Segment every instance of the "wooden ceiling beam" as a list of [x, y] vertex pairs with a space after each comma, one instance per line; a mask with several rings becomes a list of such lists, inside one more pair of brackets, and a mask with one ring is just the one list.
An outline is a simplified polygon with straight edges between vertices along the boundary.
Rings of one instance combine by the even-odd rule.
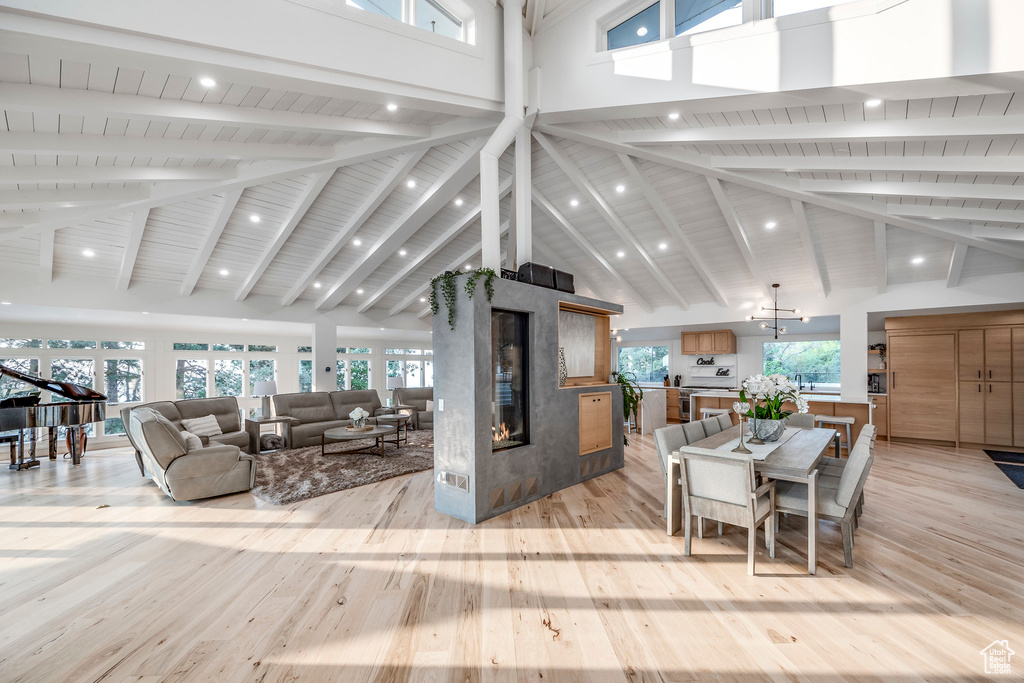
[[17, 190], [0, 190], [0, 205], [4, 210], [33, 209], [50, 207], [61, 208], [83, 207], [98, 204], [139, 201], [147, 199], [150, 195], [149, 188], [142, 187], [138, 188], [108, 189], [39, 189]]
[[709, 163], [713, 168], [741, 171], [796, 171], [852, 173], [891, 173], [1024, 175], [1024, 157], [1012, 156], [998, 157], [958, 156], [787, 156], [708, 156]]
[[824, 298], [828, 296], [829, 290], [824, 274], [824, 267], [818, 256], [815, 241], [810, 229], [803, 202], [796, 200], [791, 200], [791, 205], [797, 229], [800, 236], [809, 270], [815, 287], [820, 295]]
[[190, 296], [194, 290], [195, 286], [220, 238], [243, 192], [243, 188], [237, 188], [224, 193], [221, 200], [221, 206], [198, 249], [191, 265], [184, 278], [180, 292], [182, 296]]
[[771, 298], [771, 290], [768, 285], [768, 281], [750, 246], [749, 240], [721, 181], [717, 178], [707, 177], [706, 180], [726, 223], [731, 235], [762, 295]]
[[128, 290], [142, 240], [150, 212], [150, 209], [141, 209], [132, 213], [116, 286], [118, 290], [124, 291]]
[[968, 248], [965, 244], [956, 243], [954, 245], [947, 276], [946, 288], [954, 288], [959, 285], [965, 259]]
[[53, 279], [54, 253], [55, 237], [56, 230], [47, 230], [39, 234], [39, 281], [42, 283], [50, 283]]
[[226, 180], [237, 177], [237, 171], [233, 168], [177, 167], [144, 166], [16, 166], [0, 168], [0, 185], [10, 185], [40, 183], [61, 183], [160, 182]]
[[859, 181], [800, 180], [798, 186], [801, 191], [823, 194], [836, 194], [876, 196], [923, 197], [938, 199], [992, 200], [1017, 202], [1024, 201], [1024, 186], [980, 183], [955, 183]]
[[887, 267], [888, 263], [887, 248], [887, 225], [882, 221], [875, 220], [874, 225], [875, 267], [876, 288], [879, 294], [885, 293], [887, 286]]

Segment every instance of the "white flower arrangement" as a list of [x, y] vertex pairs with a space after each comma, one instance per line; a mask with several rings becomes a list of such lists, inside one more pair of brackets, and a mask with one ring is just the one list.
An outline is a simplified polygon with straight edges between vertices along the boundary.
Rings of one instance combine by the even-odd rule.
[[370, 416], [370, 413], [361, 407], [357, 407], [349, 413], [349, 418], [356, 422], [364, 420]]
[[[748, 392], [752, 399], [751, 403], [756, 407], [758, 419], [786, 419], [793, 411], [782, 410], [782, 404], [786, 401], [790, 401], [796, 406], [799, 413], [808, 413], [808, 403], [806, 398], [802, 396], [796, 386], [787, 376], [780, 374], [774, 374], [768, 375], [759, 374], [746, 378], [742, 383], [743, 388], [740, 393], [741, 401], [746, 402]], [[756, 405], [761, 397], [766, 403], [762, 406]]]

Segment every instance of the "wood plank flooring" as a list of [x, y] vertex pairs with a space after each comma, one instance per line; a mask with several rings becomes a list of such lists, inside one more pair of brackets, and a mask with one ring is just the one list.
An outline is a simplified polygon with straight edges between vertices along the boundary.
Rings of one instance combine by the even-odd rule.
[[271, 506], [245, 494], [186, 504], [173, 503], [139, 474], [127, 449], [91, 452], [78, 470], [63, 462], [44, 462], [38, 471], [0, 473], [0, 681], [616, 681], [986, 681], [980, 649], [1005, 638], [1019, 654], [1013, 678], [1024, 673], [1024, 496], [980, 451], [878, 443], [854, 554], [855, 567], [845, 569], [838, 527], [821, 523], [818, 576], [806, 575], [806, 522], [784, 519], [776, 559], [769, 559], [759, 539], [758, 577], [746, 576], [745, 531], [728, 527], [720, 538], [711, 524], [686, 558], [682, 539], [664, 535], [661, 476], [651, 438], [634, 438], [623, 469], [474, 527], [433, 511], [432, 472], [422, 472], [284, 507]]

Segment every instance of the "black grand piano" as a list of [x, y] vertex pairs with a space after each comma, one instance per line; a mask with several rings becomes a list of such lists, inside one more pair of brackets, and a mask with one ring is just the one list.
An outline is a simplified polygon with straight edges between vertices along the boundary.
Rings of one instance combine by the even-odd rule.
[[[38, 466], [39, 462], [35, 455], [34, 428], [49, 428], [49, 459], [56, 460], [57, 427], [67, 428], [66, 441], [69, 455], [74, 465], [79, 465], [88, 442], [83, 426], [91, 423], [102, 422], [105, 418], [106, 396], [82, 385], [50, 380], [20, 372], [0, 365], [0, 375], [5, 375], [67, 399], [68, 402], [41, 404], [39, 392], [26, 392], [0, 401], [0, 433], [15, 432], [1, 439], [10, 443], [11, 453], [10, 469], [20, 470]], [[25, 430], [30, 430], [29, 457], [25, 458]]]

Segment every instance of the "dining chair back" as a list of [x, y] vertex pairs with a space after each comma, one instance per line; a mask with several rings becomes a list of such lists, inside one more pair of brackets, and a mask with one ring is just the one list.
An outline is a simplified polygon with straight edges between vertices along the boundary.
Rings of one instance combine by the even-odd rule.
[[[674, 424], [654, 430], [654, 435], [656, 450], [663, 476], [663, 483], [666, 483], [670, 459], [673, 452], [688, 444], [687, 438], [682, 425]], [[663, 516], [667, 516], [667, 498], [664, 502]], [[663, 485], [661, 496], [666, 499], [666, 487]]]
[[789, 416], [787, 420], [787, 426], [804, 429], [811, 429], [815, 427], [815, 415], [810, 413], [794, 413]]
[[765, 524], [766, 544], [770, 552], [770, 556], [774, 558], [774, 482], [768, 482], [758, 487], [756, 483], [753, 461], [749, 456], [722, 451], [685, 446], [679, 450], [682, 499], [684, 508], [685, 554], [690, 556], [692, 517], [697, 516], [701, 525], [704, 518], [748, 528], [748, 574], [754, 575], [756, 532], [761, 523]]
[[689, 445], [706, 438], [706, 436], [703, 425], [698, 421], [696, 422], [690, 422], [683, 425], [683, 430]]
[[730, 411], [730, 413], [720, 414], [715, 417], [718, 422], [720, 426], [721, 431], [723, 431], [733, 427], [733, 424]]
[[722, 431], [722, 429], [716, 417], [711, 417], [699, 421], [707, 437], [715, 435]]

